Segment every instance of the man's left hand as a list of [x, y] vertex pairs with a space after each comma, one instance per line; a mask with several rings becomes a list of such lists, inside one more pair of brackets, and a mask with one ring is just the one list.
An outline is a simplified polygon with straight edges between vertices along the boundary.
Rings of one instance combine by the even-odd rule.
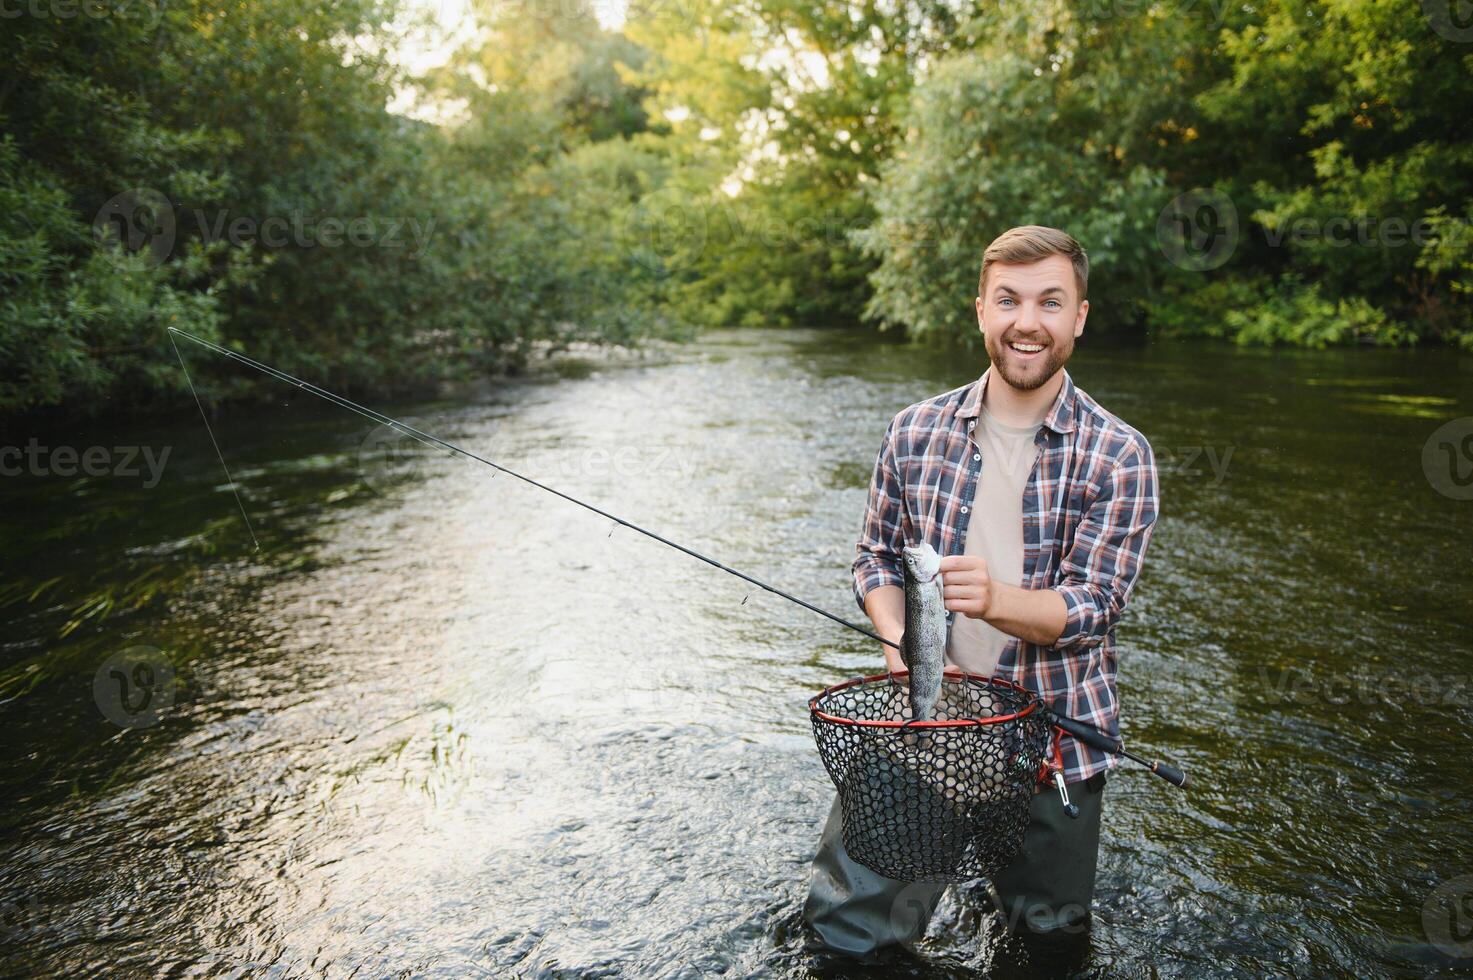
[[978, 556], [956, 555], [941, 558], [940, 565], [944, 589], [943, 593], [945, 609], [961, 613], [973, 619], [985, 619], [989, 613], [994, 593], [992, 582], [985, 560]]

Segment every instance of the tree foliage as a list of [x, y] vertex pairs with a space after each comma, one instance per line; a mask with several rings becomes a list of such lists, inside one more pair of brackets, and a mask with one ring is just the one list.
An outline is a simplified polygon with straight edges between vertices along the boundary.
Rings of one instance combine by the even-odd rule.
[[[1009, 226], [1031, 222], [1064, 227], [1084, 243], [1093, 260], [1091, 322], [1095, 328], [1232, 337], [1242, 342], [1295, 344], [1453, 342], [1473, 347], [1467, 299], [1470, 244], [1466, 219], [1473, 193], [1469, 115], [1451, 108], [1473, 102], [1473, 51], [1439, 29], [1416, 0], [1279, 0], [1250, 8], [1125, 4], [1115, 9], [1039, 2], [981, 19], [977, 47], [944, 58], [916, 89], [908, 111], [909, 137], [890, 159], [875, 194], [877, 220], [857, 237], [878, 261], [868, 313], [920, 336], [970, 335], [969, 288], [986, 242]], [[1174, 199], [1193, 192], [1212, 206], [1202, 218], [1232, 237], [1220, 263], [1184, 262], [1180, 243], [1159, 226]]]
[[[516, 368], [534, 351], [583, 339], [624, 342], [693, 325], [875, 324], [927, 339], [973, 338], [971, 304], [982, 248], [1008, 226], [1034, 222], [1067, 228], [1091, 253], [1092, 330], [1304, 344], [1473, 342], [1473, 122], [1473, 49], [1457, 19], [1417, 0], [1272, 0], [1252, 5], [1106, 0], [968, 6], [951, 0], [634, 0], [620, 28], [601, 25], [589, 0], [533, 0], [476, 4], [474, 27], [444, 66], [413, 78], [394, 58], [408, 14], [398, 0], [116, 3], [70, 18], [36, 8], [0, 33], [0, 353], [0, 414], [54, 405], [83, 409], [177, 396], [164, 328], [178, 325], [344, 387], [408, 385], [462, 371]], [[1188, 252], [1202, 237], [1225, 246], [1210, 263]]]
[[[489, 19], [447, 72], [412, 80], [391, 58], [402, 13], [390, 0], [352, 0], [326, 5], [267, 0], [246, 4], [190, 0], [151, 8], [159, 16], [20, 17], [0, 40], [10, 70], [0, 94], [0, 260], [0, 348], [6, 367], [0, 413], [58, 404], [97, 409], [114, 397], [133, 404], [173, 393], [180, 383], [164, 328], [174, 326], [248, 348], [268, 360], [346, 388], [409, 384], [459, 371], [515, 367], [534, 346], [584, 339], [628, 341], [657, 320], [633, 314], [609, 254], [589, 251], [599, 236], [612, 240], [614, 223], [590, 187], [557, 178], [577, 149], [626, 139], [646, 128], [641, 93], [623, 83], [618, 65], [639, 60], [635, 47], [560, 0], [559, 42], [548, 46], [534, 19]], [[464, 100], [469, 110], [453, 124], [433, 125], [389, 111], [390, 101], [416, 87], [429, 100]]]

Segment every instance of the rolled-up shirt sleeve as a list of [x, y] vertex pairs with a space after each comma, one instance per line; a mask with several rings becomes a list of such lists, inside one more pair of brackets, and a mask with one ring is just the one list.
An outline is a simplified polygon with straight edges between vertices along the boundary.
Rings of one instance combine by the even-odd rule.
[[868, 501], [852, 567], [855, 599], [862, 611], [868, 593], [881, 586], [892, 585], [903, 588], [903, 577], [900, 570], [904, 536], [904, 515], [903, 486], [896, 459], [895, 440], [898, 417], [887, 429], [877, 458], [869, 492]]
[[1077, 528], [1070, 548], [1061, 561], [1062, 582], [1053, 588], [1065, 598], [1067, 613], [1064, 629], [1052, 648], [1065, 652], [1091, 649], [1101, 643], [1120, 620], [1141, 566], [1159, 511], [1158, 475], [1150, 445], [1139, 437], [1116, 460], [1108, 476]]

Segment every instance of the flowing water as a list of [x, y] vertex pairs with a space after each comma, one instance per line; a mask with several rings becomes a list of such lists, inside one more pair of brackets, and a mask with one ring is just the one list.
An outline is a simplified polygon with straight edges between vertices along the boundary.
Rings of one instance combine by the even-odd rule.
[[[364, 421], [283, 386], [274, 405], [222, 409], [214, 427], [261, 545], [255, 549], [197, 415], [6, 434], [0, 445], [32, 448], [23, 472], [0, 480], [5, 556], [0, 681], [6, 752], [0, 779], [0, 974], [227, 976], [858, 976], [805, 952], [798, 914], [831, 787], [813, 748], [805, 699], [882, 663], [872, 642], [610, 522], [472, 462], [413, 453]], [[1079, 350], [1069, 368], [1079, 385], [1150, 438], [1162, 472], [1163, 515], [1119, 637], [1124, 734], [1138, 751], [1188, 767], [1195, 783], [1185, 794], [1139, 770], [1121, 770], [1108, 789], [1089, 973], [1112, 976], [1453, 974], [1473, 963], [1473, 765], [1473, 488], [1459, 485], [1473, 464], [1458, 440], [1473, 431], [1473, 360], [1441, 352], [1265, 352], [1181, 346]], [[379, 405], [451, 440], [855, 619], [848, 569], [879, 437], [899, 407], [975, 378], [981, 363], [844, 333], [748, 331], [615, 362], [564, 360], [558, 373], [413, 405]], [[917, 956], [889, 956], [862, 976], [959, 976], [985, 973], [1000, 930], [967, 901], [948, 893]]]

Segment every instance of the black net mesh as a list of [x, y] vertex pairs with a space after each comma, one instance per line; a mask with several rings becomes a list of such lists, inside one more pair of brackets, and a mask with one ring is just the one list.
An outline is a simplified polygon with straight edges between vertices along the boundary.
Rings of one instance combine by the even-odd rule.
[[[1040, 709], [1021, 718], [989, 724], [904, 729], [840, 723], [820, 717], [819, 711], [845, 721], [910, 721], [907, 688], [883, 677], [827, 690], [812, 701], [811, 718], [820, 755], [841, 796], [844, 847], [852, 858], [882, 875], [899, 880], [958, 882], [993, 876], [1007, 866], [1021, 846], [1038, 777], [1050, 747], [1050, 732]], [[932, 720], [961, 722], [1016, 714], [1034, 702], [1029, 694], [971, 675], [965, 679], [945, 678]]]

